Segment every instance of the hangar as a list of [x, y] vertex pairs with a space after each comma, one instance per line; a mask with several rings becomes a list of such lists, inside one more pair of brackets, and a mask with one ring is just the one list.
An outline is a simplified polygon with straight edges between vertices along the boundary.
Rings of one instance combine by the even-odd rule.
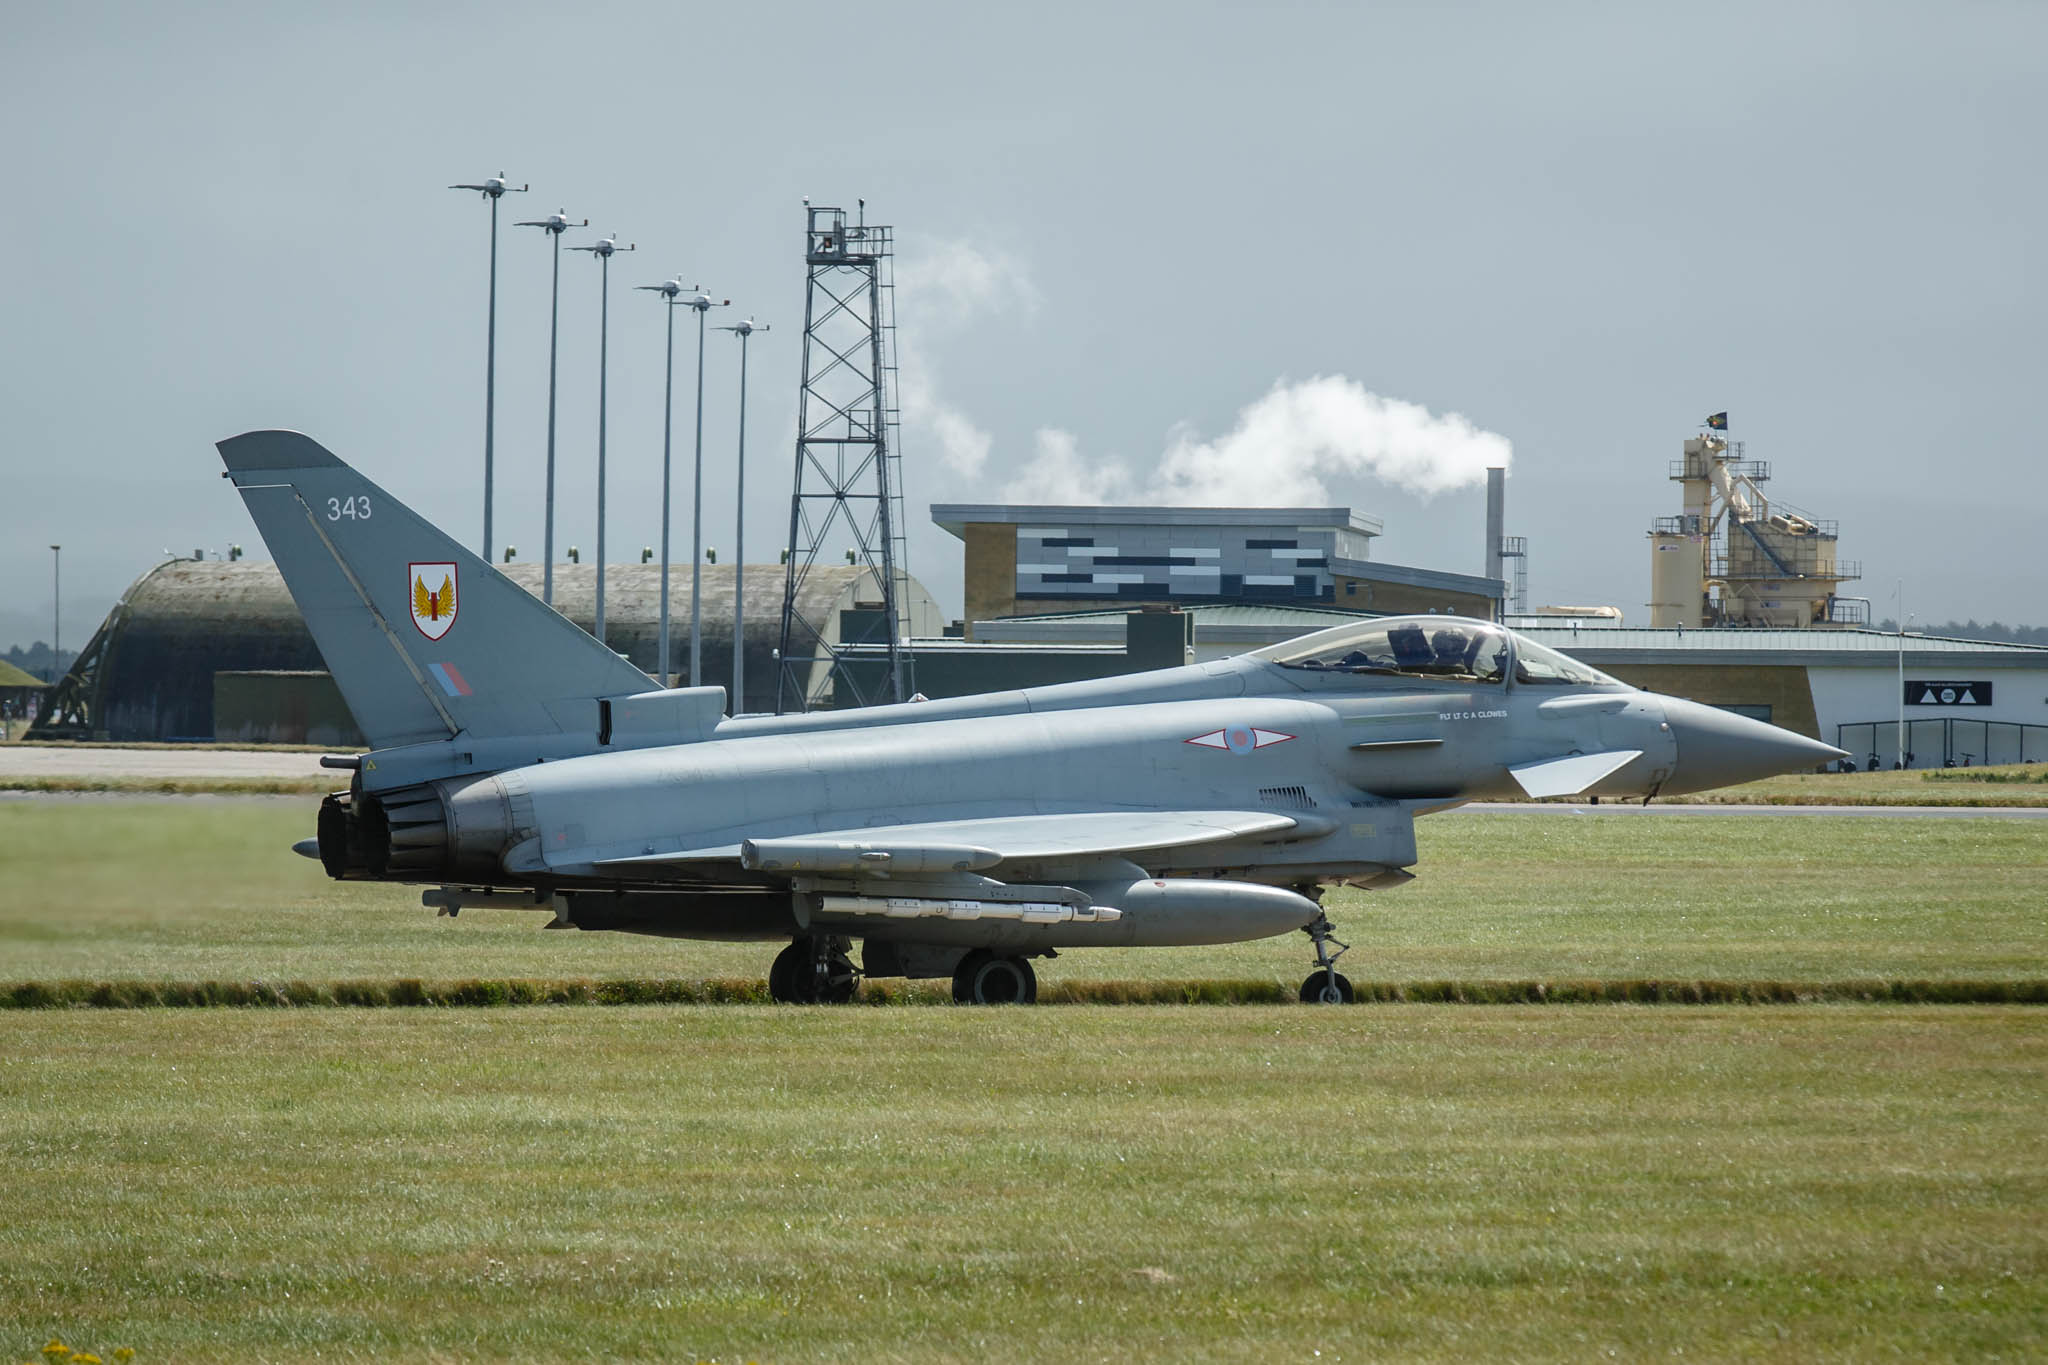
[[[273, 563], [175, 559], [147, 571], [126, 591], [56, 688], [32, 732], [37, 737], [128, 741], [232, 739], [241, 742], [357, 743], [359, 738], [296, 607]], [[651, 675], [656, 670], [660, 569], [654, 564], [612, 564], [607, 568], [607, 634], [610, 645]], [[745, 578], [747, 709], [773, 710], [785, 570], [779, 565], [748, 565]], [[729, 684], [732, 668], [735, 572], [732, 565], [705, 565], [701, 676], [707, 684]], [[809, 571], [798, 610], [835, 642], [842, 611], [860, 608], [871, 595], [867, 569], [822, 564]], [[557, 564], [554, 593], [558, 609], [588, 631], [594, 624], [595, 565]], [[670, 566], [673, 668], [687, 674], [691, 605], [690, 564]], [[927, 590], [911, 579], [904, 596], [913, 633], [938, 636], [944, 624]], [[537, 596], [541, 591], [542, 565], [502, 565], [504, 574]]]

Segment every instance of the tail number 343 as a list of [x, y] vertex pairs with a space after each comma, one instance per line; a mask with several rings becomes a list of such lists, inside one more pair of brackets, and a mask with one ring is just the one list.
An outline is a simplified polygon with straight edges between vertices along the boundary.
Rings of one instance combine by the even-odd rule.
[[344, 498], [330, 497], [327, 501], [327, 518], [331, 523], [345, 519], [354, 520], [368, 520], [372, 514], [371, 500], [366, 494]]

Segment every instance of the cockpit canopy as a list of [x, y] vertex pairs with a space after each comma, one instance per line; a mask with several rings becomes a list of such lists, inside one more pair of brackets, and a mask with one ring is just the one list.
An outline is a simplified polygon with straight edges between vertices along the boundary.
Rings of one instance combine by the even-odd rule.
[[1468, 618], [1426, 615], [1375, 619], [1322, 631], [1254, 651], [1252, 655], [1286, 668], [1337, 674], [1374, 674], [1427, 678], [1464, 683], [1498, 684], [1510, 676], [1521, 686], [1624, 686], [1615, 679], [1558, 652], [1496, 625]]

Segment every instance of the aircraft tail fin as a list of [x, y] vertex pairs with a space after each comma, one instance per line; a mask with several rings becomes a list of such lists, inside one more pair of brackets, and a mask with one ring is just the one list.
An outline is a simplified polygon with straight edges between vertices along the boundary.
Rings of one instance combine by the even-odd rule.
[[314, 441], [294, 431], [245, 432], [217, 446], [356, 722], [373, 749], [444, 740], [465, 733], [474, 737], [539, 736], [592, 730], [595, 699], [650, 691], [657, 683], [457, 543]]

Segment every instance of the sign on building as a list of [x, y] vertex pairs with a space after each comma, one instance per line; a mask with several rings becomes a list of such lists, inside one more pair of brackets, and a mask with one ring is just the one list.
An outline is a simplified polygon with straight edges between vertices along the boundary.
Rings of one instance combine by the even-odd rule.
[[1904, 701], [1906, 705], [1925, 706], [1989, 706], [1992, 702], [1992, 683], [1988, 681], [1929, 681], [1908, 679], [1904, 684]]

